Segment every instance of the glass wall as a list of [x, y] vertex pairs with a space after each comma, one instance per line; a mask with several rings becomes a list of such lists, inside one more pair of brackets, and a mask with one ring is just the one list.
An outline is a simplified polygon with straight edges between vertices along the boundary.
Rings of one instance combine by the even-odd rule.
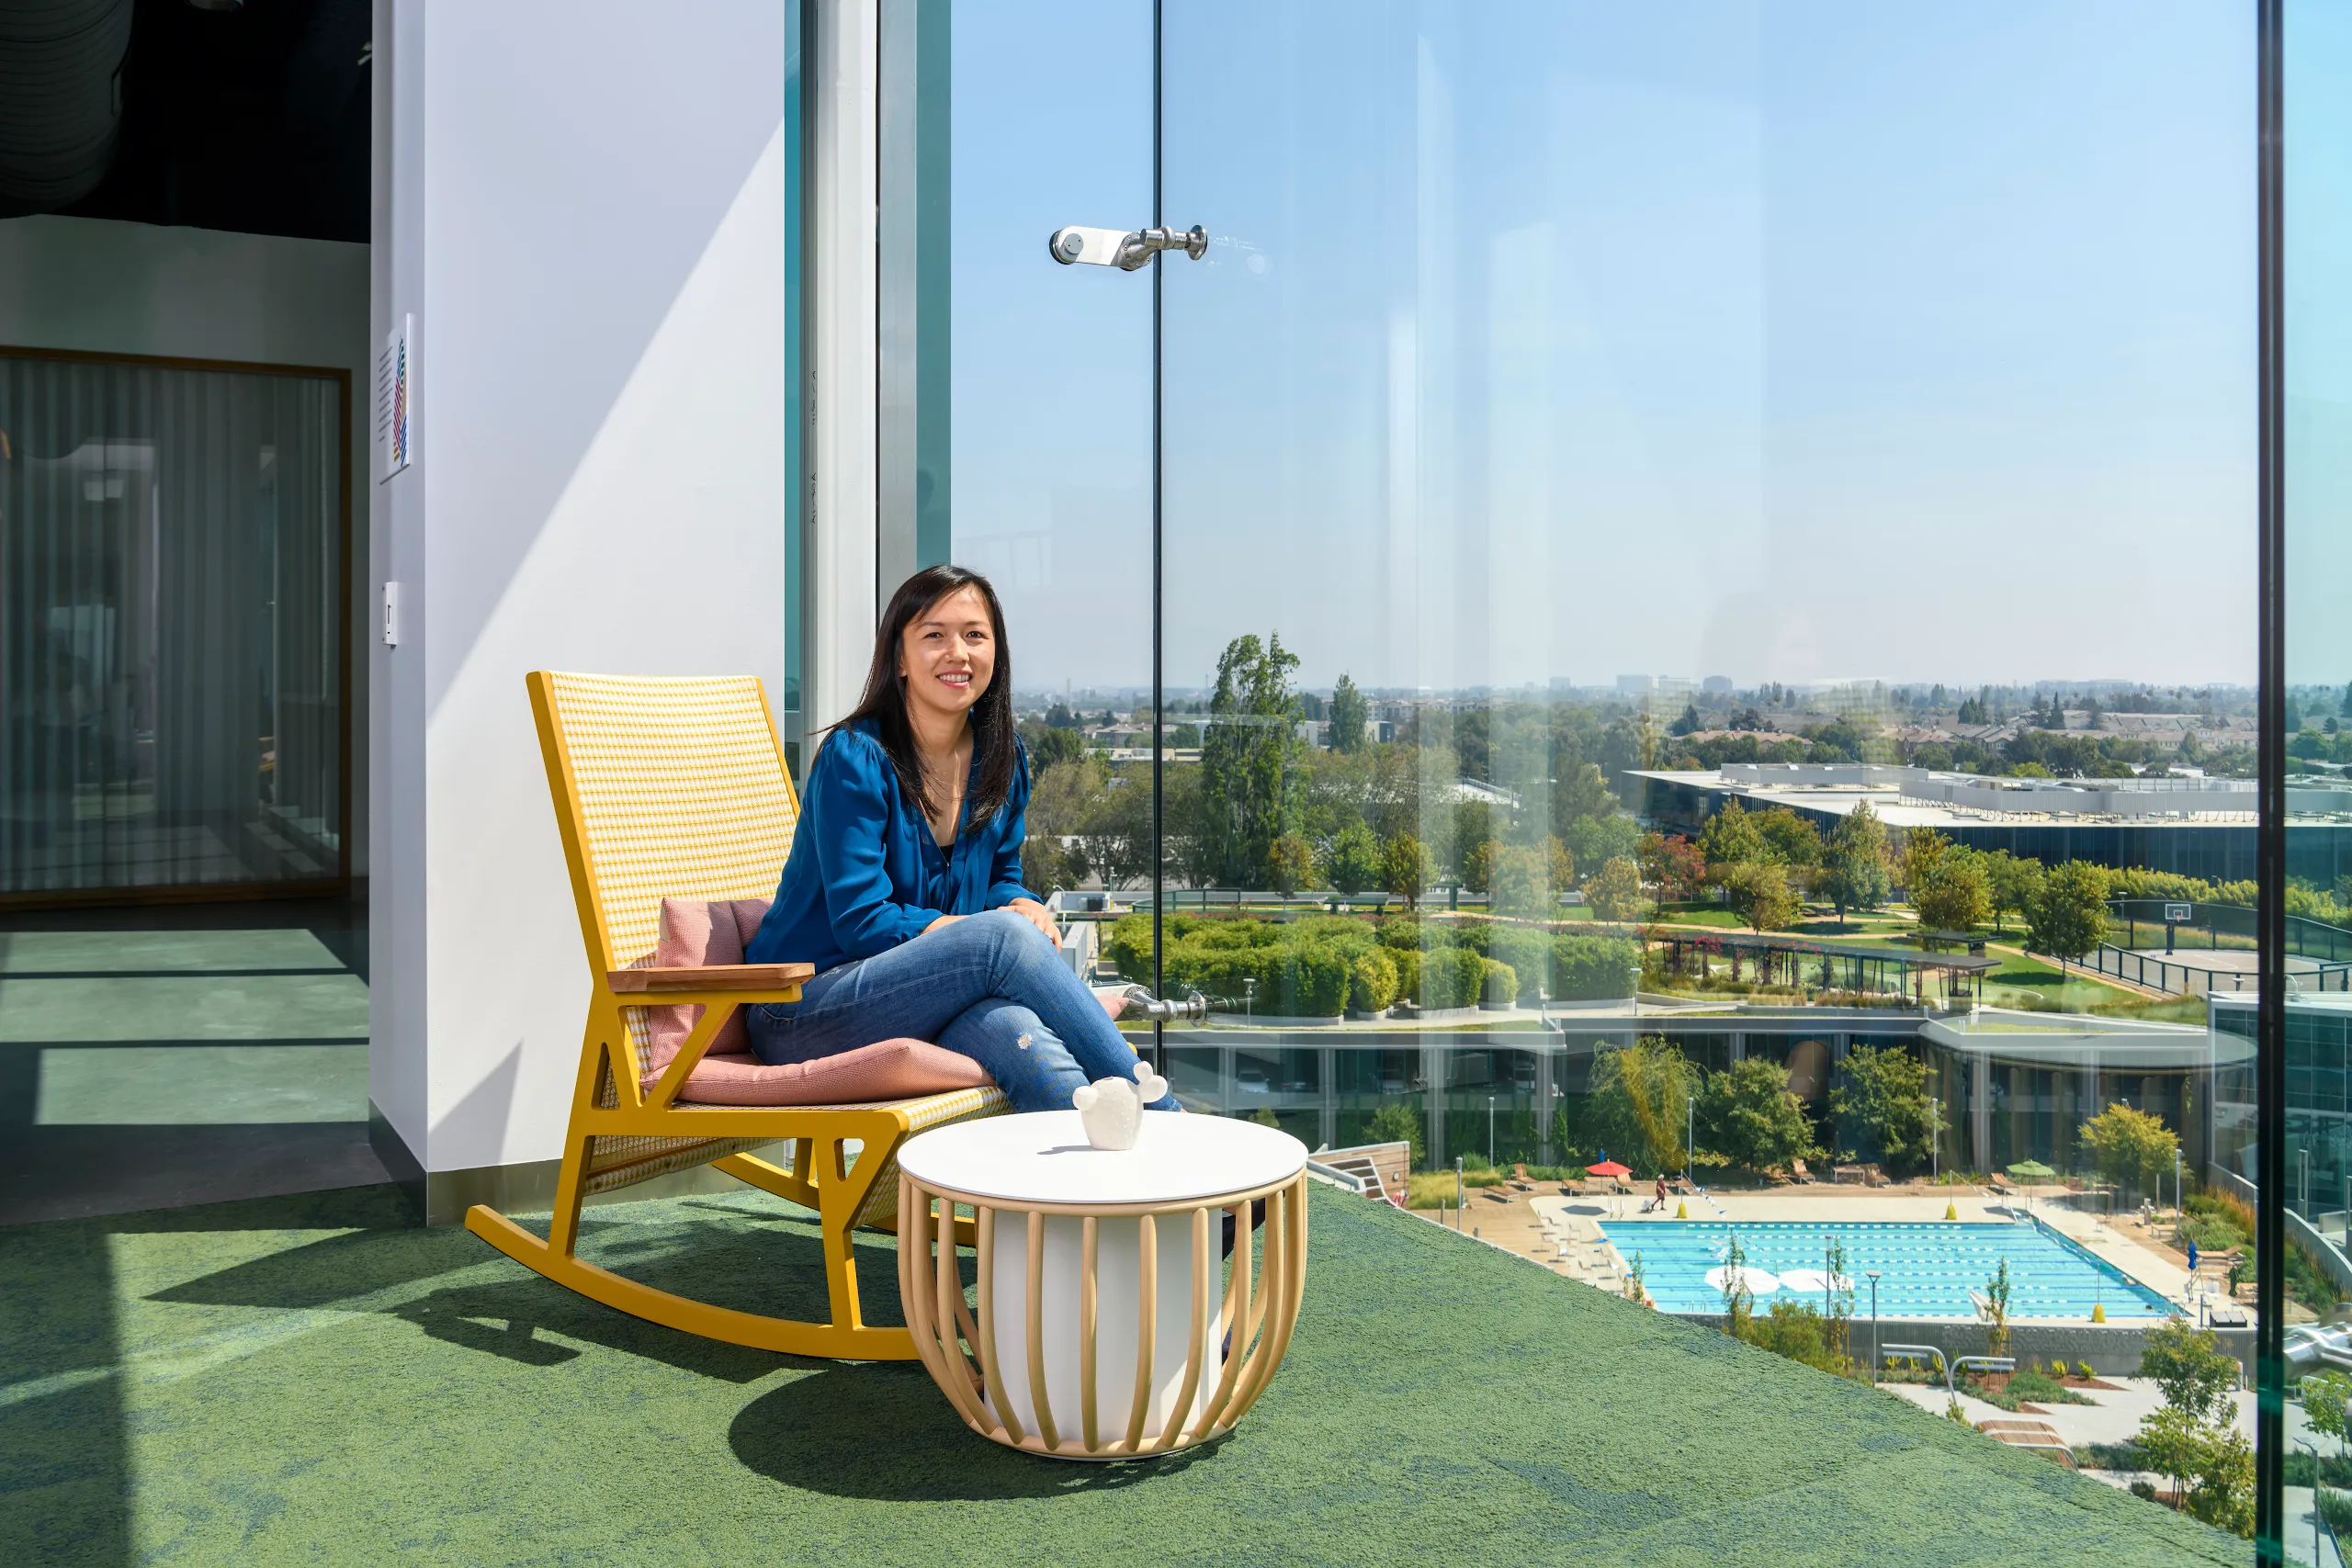
[[0, 902], [108, 899], [256, 886], [317, 892], [347, 880], [347, 383], [337, 374], [9, 353], [0, 355]]
[[[2339, 1526], [2352, 1527], [2352, 1479], [2322, 1404], [2343, 1397], [2326, 1380], [2343, 1357], [2345, 1336], [2323, 1326], [2345, 1315], [2336, 1305], [2352, 1295], [2345, 1217], [2352, 1211], [2352, 1098], [2346, 1098], [2352, 1018], [2344, 953], [2302, 936], [2331, 937], [2352, 921], [2352, 639], [2342, 607], [2342, 586], [2352, 559], [2352, 111], [2342, 87], [2352, 66], [2352, 16], [2344, 6], [2290, 0], [2283, 6], [2282, 175], [2279, 228], [2283, 479], [2284, 742], [2286, 835], [2283, 1145], [2274, 1168], [2282, 1179], [2286, 1340], [2284, 1374], [2294, 1395], [2284, 1410], [2281, 1527], [2291, 1561], [2341, 1562]], [[2217, 1024], [2253, 1034], [2254, 1009], [2215, 1001]], [[2322, 1325], [2295, 1326], [2313, 1314]]]
[[[1283, 1125], [1315, 1146], [1408, 1141], [1420, 1169], [1527, 1194], [1476, 1215], [1574, 1242], [1555, 1269], [1691, 1317], [1805, 1320], [1824, 1370], [1880, 1382], [1853, 1325], [1871, 1270], [1933, 1275], [1890, 1309], [1911, 1339], [2013, 1359], [1960, 1391], [1972, 1424], [2038, 1396], [2076, 1461], [2125, 1486], [2154, 1460], [2071, 1410], [2090, 1382], [2136, 1377], [2147, 1333], [2185, 1322], [2249, 1380], [2256, 1361], [2259, 933], [2257, 15], [2254, 6], [1882, 7], [1840, 4], [1374, 6], [1283, 2], [1170, 7], [1159, 32], [1159, 205], [1143, 211], [1145, 6], [958, 24], [956, 168], [959, 231], [992, 237], [956, 257], [955, 556], [995, 576], [1023, 638], [1018, 699], [1039, 777], [1029, 868], [1038, 887], [1091, 891], [1090, 972], [1204, 997], [1207, 1021], [1164, 1034], [1170, 1081], [1192, 1109]], [[2352, 676], [2312, 606], [2297, 646], [2291, 972], [2309, 1179], [2278, 1320], [2316, 1329], [2346, 1294], [2323, 1251], [2352, 1209], [2327, 1119], [2352, 1116], [2313, 1007], [2352, 985], [2352, 816], [2326, 807]], [[2232, 1393], [2189, 1421], [2208, 1470], [2154, 1499], [2243, 1536], [2255, 1529], [2254, 1395]], [[1057, 227], [1154, 220], [1208, 238], [1136, 277], [1039, 254]], [[2290, 467], [2343, 463], [2324, 369], [2290, 370]], [[2335, 485], [2310, 479], [2293, 515], [2314, 541], [2301, 593], [2335, 581]], [[2344, 204], [2310, 166], [2308, 278], [2334, 278]], [[2307, 1554], [2325, 1522], [2310, 1468], [2274, 1517]], [[1409, 1201], [1447, 1224], [1461, 1185], [1425, 1178]], [[1849, 1261], [1802, 1295], [1779, 1284], [1821, 1265], [1825, 1237]], [[1069, 81], [1104, 109], [1073, 134]], [[2332, 300], [2312, 299], [2302, 330], [2326, 343]], [[1713, 1263], [1681, 1280], [1644, 1253]]]

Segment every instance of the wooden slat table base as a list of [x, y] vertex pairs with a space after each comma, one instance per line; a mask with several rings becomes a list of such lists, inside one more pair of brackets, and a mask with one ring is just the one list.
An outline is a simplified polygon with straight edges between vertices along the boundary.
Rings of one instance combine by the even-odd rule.
[[[1004, 1446], [1052, 1458], [1102, 1461], [1150, 1458], [1191, 1447], [1231, 1429], [1264, 1392], [1287, 1348], [1303, 1297], [1306, 1253], [1306, 1176], [1248, 1191], [1174, 1203], [1093, 1206], [1000, 1204], [900, 1177], [899, 1250], [902, 1301], [919, 1357], [971, 1429]], [[1132, 1219], [1138, 1221], [1136, 1366], [1132, 1389], [1098, 1387], [1102, 1221]], [[1080, 1221], [1080, 1272], [1076, 1300], [1058, 1303], [1078, 1324], [1079, 1398], [1057, 1412], [1047, 1395], [1045, 1271], [1048, 1216]], [[1190, 1259], [1187, 1357], [1168, 1414], [1162, 1418], [1151, 1395], [1171, 1370], [1153, 1365], [1159, 1332], [1159, 1236], [1170, 1225]], [[956, 1258], [956, 1207], [970, 1208], [978, 1256], [978, 1309], [967, 1309]], [[1001, 1325], [995, 1305], [1001, 1269], [1020, 1269], [1024, 1322]], [[1232, 1214], [1237, 1236], [1229, 1279], [1219, 1292], [1213, 1215]], [[1007, 1389], [1006, 1354], [1019, 1354], [1033, 1429], [1023, 1423]], [[1250, 1208], [1266, 1201], [1262, 1268], [1251, 1268]], [[1206, 1363], [1208, 1348], [1231, 1341], [1213, 1376]], [[1117, 1422], [1115, 1402], [1125, 1397], [1128, 1418]]]

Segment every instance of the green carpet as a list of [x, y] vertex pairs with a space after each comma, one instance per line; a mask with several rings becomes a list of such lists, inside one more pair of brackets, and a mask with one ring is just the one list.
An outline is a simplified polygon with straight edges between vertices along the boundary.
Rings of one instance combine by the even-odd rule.
[[[1284, 1369], [1238, 1431], [1211, 1448], [1143, 1465], [1066, 1465], [1006, 1452], [967, 1432], [918, 1366], [818, 1363], [707, 1343], [616, 1314], [536, 1278], [461, 1231], [413, 1229], [394, 1195], [370, 1190], [0, 1230], [0, 1562], [98, 1564], [1688, 1564], [2244, 1562], [2246, 1545], [1899, 1402], [1637, 1308], [1364, 1200], [1317, 1190], [1306, 1311]], [[814, 1235], [787, 1206], [750, 1193], [593, 1209], [587, 1250], [649, 1280], [797, 1314], [812, 1309]], [[896, 1308], [892, 1245], [883, 1237], [860, 1254], [876, 1318]]]

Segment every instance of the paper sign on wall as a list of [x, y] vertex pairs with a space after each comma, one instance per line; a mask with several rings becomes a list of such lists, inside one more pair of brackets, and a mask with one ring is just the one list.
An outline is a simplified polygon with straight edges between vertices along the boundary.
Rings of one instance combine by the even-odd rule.
[[380, 483], [408, 466], [413, 454], [413, 390], [415, 373], [413, 315], [403, 314], [395, 327], [387, 333], [378, 368], [377, 389], [377, 426], [382, 457]]

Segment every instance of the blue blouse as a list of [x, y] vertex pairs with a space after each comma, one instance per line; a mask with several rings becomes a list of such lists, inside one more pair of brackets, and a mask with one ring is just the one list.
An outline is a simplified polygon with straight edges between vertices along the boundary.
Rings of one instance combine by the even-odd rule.
[[799, 822], [774, 904], [745, 952], [749, 963], [806, 962], [824, 970], [882, 953], [918, 935], [939, 916], [977, 914], [1033, 895], [1023, 884], [1020, 860], [1030, 782], [1024, 749], [1017, 747], [1014, 779], [1004, 807], [977, 828], [969, 821], [969, 796], [979, 773], [977, 754], [957, 839], [946, 852], [940, 848], [917, 803], [907, 798], [871, 722], [860, 721], [835, 730], [820, 747], [806, 780]]

